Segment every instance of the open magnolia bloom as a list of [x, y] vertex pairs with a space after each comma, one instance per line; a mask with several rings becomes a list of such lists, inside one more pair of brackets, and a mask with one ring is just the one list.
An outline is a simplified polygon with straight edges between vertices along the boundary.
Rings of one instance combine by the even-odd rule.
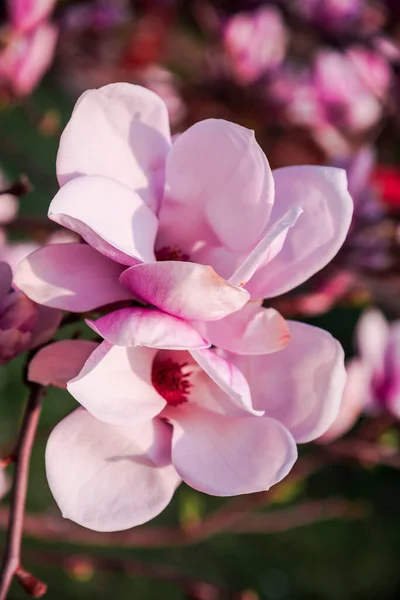
[[351, 360], [347, 366], [347, 381], [339, 414], [333, 424], [320, 441], [328, 442], [341, 436], [351, 429], [364, 411], [375, 413], [386, 409], [396, 417], [400, 419], [400, 320], [389, 324], [381, 312], [375, 309], [365, 311], [357, 324], [356, 339], [358, 350], [358, 357]]
[[30, 298], [45, 305], [77, 312], [87, 311], [120, 300], [138, 299], [176, 317], [192, 321], [217, 321], [241, 309], [250, 298], [271, 297], [285, 292], [304, 281], [330, 261], [343, 243], [351, 221], [352, 201], [348, 193], [344, 170], [325, 167], [291, 167], [272, 171], [252, 131], [224, 120], [210, 119], [195, 124], [171, 143], [166, 106], [159, 97], [147, 89], [121, 82], [83, 93], [61, 138], [56, 170], [61, 188], [50, 205], [49, 218], [79, 234], [87, 243], [49, 246], [31, 255], [21, 264], [15, 282]]
[[308, 441], [322, 434], [331, 424], [338, 412], [345, 379], [343, 351], [339, 343], [323, 330], [298, 323], [291, 323], [291, 341], [283, 351], [260, 356], [224, 357], [221, 351], [202, 348], [198, 332], [187, 323], [165, 314], [147, 309], [138, 309], [143, 311], [140, 335], [142, 346], [115, 346], [106, 341], [98, 345], [91, 341], [67, 340], [54, 343], [40, 350], [29, 365], [29, 380], [66, 387], [82, 407], [75, 411], [58, 424], [49, 438], [46, 454], [47, 475], [51, 490], [64, 516], [92, 529], [110, 531], [133, 527], [153, 518], [167, 505], [181, 480], [197, 490], [216, 496], [230, 496], [266, 490], [286, 476], [297, 458], [296, 442]]

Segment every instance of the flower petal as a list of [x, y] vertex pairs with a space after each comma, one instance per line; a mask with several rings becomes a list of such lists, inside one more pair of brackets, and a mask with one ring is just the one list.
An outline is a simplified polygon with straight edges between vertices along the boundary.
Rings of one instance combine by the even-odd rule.
[[389, 341], [390, 333], [389, 325], [384, 316], [378, 309], [370, 309], [363, 313], [357, 324], [356, 331], [356, 340], [359, 353], [363, 361], [369, 368], [372, 373], [382, 376], [385, 369], [384, 363], [387, 346]]
[[57, 330], [61, 322], [63, 314], [61, 310], [55, 309], [40, 305], [37, 305], [37, 311], [38, 311], [36, 323], [31, 333], [31, 337], [30, 348], [34, 348], [45, 343], [46, 342], [51, 339]]
[[123, 308], [108, 314], [94, 321], [89, 320], [85, 321], [93, 330], [110, 343], [120, 346], [132, 347], [137, 346], [145, 346], [153, 348], [176, 350], [191, 348], [206, 348], [211, 345], [188, 323], [171, 315], [156, 310], [134, 307], [136, 308]]
[[191, 350], [190, 354], [205, 372], [234, 402], [241, 410], [247, 412], [258, 415], [263, 413], [253, 409], [249, 385], [242, 373], [236, 366], [223, 357], [219, 355], [213, 350], [204, 349], [206, 350]]
[[7, 0], [7, 6], [13, 26], [21, 31], [26, 31], [31, 29], [48, 17], [54, 8], [57, 0]]
[[278, 351], [285, 347], [290, 339], [290, 333], [286, 320], [274, 309], [261, 307], [258, 302], [249, 302], [240, 310], [220, 320], [199, 323], [197, 326], [201, 334], [213, 345], [228, 351], [239, 354], [264, 354]]
[[271, 217], [272, 223], [278, 222], [291, 206], [301, 206], [304, 211], [295, 226], [289, 229], [282, 249], [275, 258], [257, 271], [246, 287], [253, 297], [272, 297], [285, 293], [302, 283], [326, 265], [336, 254], [345, 240], [351, 221], [353, 209], [353, 203], [347, 189], [345, 170], [328, 167], [306, 166], [279, 168], [273, 172], [276, 189], [274, 208]]
[[274, 184], [269, 164], [252, 131], [228, 121], [216, 119], [207, 119], [192, 126], [176, 140], [167, 159], [166, 174], [166, 193], [160, 212], [161, 239], [188, 252], [199, 239], [215, 237], [230, 250], [241, 251], [253, 247], [257, 242], [268, 221], [274, 197]]
[[10, 266], [5, 262], [0, 262], [0, 298], [8, 293], [11, 287], [12, 279], [12, 272]]
[[67, 244], [56, 244], [44, 247], [33, 253], [20, 263], [14, 278], [15, 285], [34, 301], [49, 307], [58, 308], [75, 312], [82, 312], [122, 300], [132, 299], [132, 295], [119, 282], [119, 277], [122, 271], [123, 267], [100, 254], [90, 246], [85, 244], [65, 243]]
[[357, 359], [353, 359], [346, 365], [347, 379], [338, 416], [328, 430], [318, 441], [324, 443], [330, 442], [342, 436], [353, 427], [360, 416], [364, 408], [369, 395], [368, 387], [369, 381], [369, 376], [368, 369], [364, 363]]
[[94, 248], [109, 258], [126, 265], [136, 264], [137, 260], [142, 261], [151, 261], [155, 260], [153, 249], [158, 223], [156, 216], [144, 203], [138, 194], [129, 187], [107, 177], [99, 176], [87, 176], [74, 179], [61, 188], [50, 205], [48, 216], [54, 221], [77, 233]]
[[28, 368], [28, 380], [46, 386], [50, 385], [61, 388], [67, 389], [67, 382], [78, 375], [89, 357], [99, 345], [97, 342], [86, 340], [60, 340], [45, 346], [38, 351], [30, 362]]
[[146, 522], [158, 515], [169, 503], [180, 480], [172, 466], [156, 466], [152, 459], [158, 445], [168, 447], [171, 433], [168, 425], [160, 421], [151, 421], [138, 427], [116, 427], [97, 420], [81, 407], [62, 420], [51, 433], [46, 450], [46, 468], [49, 485], [53, 495], [64, 516], [85, 527], [98, 531], [117, 531], [131, 528]]
[[182, 407], [181, 411], [176, 411], [176, 419], [173, 423], [172, 462], [182, 479], [193, 488], [206, 493], [218, 496], [229, 496], [264, 491], [281, 480], [288, 474], [297, 458], [297, 451], [295, 443], [289, 432], [278, 421], [265, 417], [252, 417], [242, 418], [219, 415], [200, 408]]
[[229, 354], [229, 359], [241, 369], [250, 386], [254, 407], [282, 423], [292, 434], [298, 443], [307, 442], [320, 437], [331, 426], [339, 411], [346, 379], [343, 348], [327, 331], [301, 323], [288, 321], [291, 337], [289, 344], [282, 350], [276, 353], [257, 356], [241, 356]]
[[57, 172], [60, 185], [80, 175], [102, 175], [110, 177], [136, 190], [152, 210], [156, 211], [162, 194], [165, 160], [171, 144], [167, 109], [161, 98], [151, 91], [143, 87], [126, 83], [114, 83], [95, 90], [88, 90], [81, 96], [61, 137], [57, 161]]
[[128, 348], [113, 346], [108, 342], [103, 342], [91, 355], [78, 375], [68, 383], [67, 389], [77, 401], [89, 411], [93, 416], [102, 421], [119, 426], [135, 426], [141, 423], [145, 423], [160, 413], [166, 404], [164, 398], [157, 393], [152, 383], [151, 377], [153, 360], [158, 350], [143, 347], [133, 348]]
[[165, 261], [133, 266], [125, 271], [121, 276], [120, 281], [138, 297], [165, 312], [187, 320], [210, 320], [219, 319], [243, 307], [249, 298], [248, 293], [243, 289], [233, 286], [217, 275], [211, 267], [188, 262], [172, 261]]

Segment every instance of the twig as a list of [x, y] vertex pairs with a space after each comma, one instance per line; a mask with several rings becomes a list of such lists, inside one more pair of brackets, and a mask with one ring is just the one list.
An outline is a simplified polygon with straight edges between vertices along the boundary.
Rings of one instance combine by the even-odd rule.
[[[50, 515], [31, 514], [26, 515], [24, 531], [27, 535], [41, 540], [52, 541], [62, 541], [74, 544], [86, 545], [126, 547], [166, 547], [196, 544], [213, 535], [221, 532], [234, 530], [234, 524], [242, 520], [249, 510], [265, 505], [267, 501], [275, 500], [282, 491], [282, 487], [277, 485], [270, 491], [236, 498], [221, 509], [204, 517], [195, 527], [183, 529], [182, 528], [142, 526], [126, 531], [110, 533], [100, 533], [85, 529], [66, 520]], [[325, 463], [321, 460], [311, 457], [306, 457], [299, 461], [293, 473], [281, 484], [287, 486], [312, 474]], [[7, 510], [0, 506], [0, 528], [7, 522]]]
[[382, 465], [391, 467], [400, 470], [400, 452], [396, 449], [391, 448], [380, 444], [372, 443], [356, 439], [350, 439], [348, 440], [339, 440], [323, 447], [322, 449], [324, 453], [328, 453], [330, 458], [334, 458], [337, 460], [347, 462], [352, 459], [359, 463], [365, 463], [373, 465]]
[[36, 565], [53, 565], [71, 572], [82, 570], [106, 572], [138, 576], [171, 583], [179, 587], [191, 598], [198, 600], [215, 600], [223, 598], [239, 598], [241, 597], [226, 587], [187, 575], [170, 566], [161, 565], [129, 558], [111, 557], [80, 553], [66, 553], [61, 551], [47, 550], [34, 551], [26, 554], [27, 560]]
[[230, 533], [253, 534], [278, 533], [305, 526], [323, 521], [335, 519], [361, 519], [366, 517], [368, 513], [367, 507], [360, 502], [352, 502], [348, 500], [339, 498], [331, 498], [324, 500], [317, 500], [305, 502], [286, 509], [279, 510], [268, 513], [257, 513], [247, 514], [230, 528]]
[[45, 593], [45, 586], [21, 568], [21, 542], [23, 530], [26, 497], [28, 482], [30, 457], [39, 420], [44, 392], [44, 388], [33, 383], [30, 387], [30, 393], [18, 439], [15, 453], [15, 469], [12, 488], [11, 505], [8, 521], [8, 526], [2, 565], [0, 573], [0, 600], [5, 600], [14, 576], [16, 576], [25, 589], [35, 597], [39, 597]]

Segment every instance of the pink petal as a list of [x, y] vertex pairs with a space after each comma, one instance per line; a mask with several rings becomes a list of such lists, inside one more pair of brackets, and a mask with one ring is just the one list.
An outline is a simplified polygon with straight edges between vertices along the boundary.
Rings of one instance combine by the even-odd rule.
[[155, 348], [178, 350], [190, 348], [206, 348], [211, 345], [202, 338], [200, 334], [186, 322], [162, 312], [145, 308], [123, 308], [106, 315], [94, 321], [89, 320], [85, 321], [93, 330], [110, 343], [120, 346], [144, 346]]
[[265, 156], [255, 139], [253, 131], [227, 121], [216, 119], [209, 119], [195, 124], [180, 136], [174, 144], [167, 159], [166, 176], [167, 191], [160, 212], [161, 240], [168, 245], [175, 245], [188, 253], [199, 239], [208, 241], [214, 237], [230, 250], [237, 251], [247, 250], [256, 244], [268, 221], [274, 197], [274, 185], [271, 171]]
[[5, 262], [0, 262], [0, 298], [7, 294], [11, 288], [12, 278], [12, 272], [10, 266]]
[[0, 500], [8, 493], [10, 486], [10, 481], [5, 471], [5, 469], [1, 468], [0, 469]]
[[220, 277], [211, 267], [188, 262], [170, 261], [136, 265], [126, 270], [121, 276], [120, 281], [138, 297], [165, 312], [187, 320], [210, 320], [219, 319], [243, 307], [249, 298], [248, 292], [230, 284]]
[[46, 386], [50, 385], [61, 388], [67, 388], [67, 382], [78, 375], [89, 357], [99, 344], [95, 342], [87, 340], [59, 340], [40, 349], [29, 363], [28, 372], [28, 380]]
[[289, 228], [294, 226], [302, 213], [302, 209], [298, 207], [292, 207], [269, 231], [261, 240], [250, 253], [229, 279], [229, 283], [242, 287], [249, 282], [259, 267], [268, 262], [281, 250], [284, 244]]
[[382, 375], [385, 369], [384, 364], [385, 354], [389, 340], [390, 332], [389, 325], [384, 316], [378, 309], [371, 309], [364, 312], [358, 322], [356, 330], [356, 338], [358, 350], [362, 360], [368, 366], [370, 371], [378, 375]]
[[[3, 193], [0, 196], [0, 224], [5, 224], [13, 220], [16, 216], [18, 212], [19, 205], [18, 201], [14, 195]], [[0, 189], [4, 189], [8, 187], [6, 181], [2, 177], [0, 171]]]
[[282, 350], [276, 353], [257, 356], [241, 356], [229, 354], [229, 359], [241, 369], [250, 386], [254, 407], [282, 423], [291, 433], [298, 443], [308, 442], [319, 437], [326, 432], [338, 415], [346, 379], [343, 348], [327, 331], [301, 323], [288, 321], [291, 337], [289, 344]]
[[68, 390], [80, 404], [86, 408], [93, 416], [100, 420], [110, 424], [122, 426], [135, 426], [147, 422], [160, 413], [166, 404], [164, 398], [158, 394], [153, 386], [151, 377], [153, 360], [157, 352], [155, 349], [142, 347], [134, 348], [126, 348], [114, 346], [107, 342], [103, 342], [92, 354], [83, 367], [80, 373], [68, 383]]
[[226, 394], [233, 400], [236, 405], [236, 411], [239, 406], [241, 415], [243, 411], [255, 414], [261, 414], [257, 411], [254, 411], [251, 398], [249, 386], [245, 378], [239, 369], [233, 364], [223, 357], [219, 355], [213, 350], [204, 349], [206, 350], [191, 350], [190, 354], [205, 372], [220, 388]]
[[261, 307], [258, 302], [253, 301], [247, 303], [242, 309], [220, 320], [202, 323], [198, 325], [200, 333], [213, 345], [228, 351], [239, 354], [264, 354], [278, 351], [285, 347], [290, 339], [290, 333], [286, 320], [274, 309]]
[[57, 330], [62, 320], [62, 313], [60, 310], [40, 305], [37, 304], [38, 314], [36, 323], [31, 333], [31, 338], [30, 349], [40, 345], [41, 345], [51, 339]]
[[176, 412], [176, 419], [173, 423], [172, 462], [182, 479], [193, 488], [206, 493], [218, 496], [230, 496], [257, 492], [266, 490], [281, 480], [288, 474], [297, 458], [297, 451], [295, 443], [291, 435], [278, 421], [265, 417], [251, 417], [244, 418], [219, 415], [200, 408], [195, 409], [191, 406]]
[[47, 246], [42, 248], [30, 255], [20, 263], [14, 278], [14, 284], [33, 300], [46, 306], [77, 312], [83, 312], [122, 300], [132, 299], [132, 295], [120, 284], [118, 279], [122, 271], [123, 267], [105, 257], [90, 246], [83, 244], [67, 243]]
[[155, 261], [153, 249], [158, 223], [157, 219], [154, 214], [144, 203], [138, 194], [129, 187], [107, 177], [99, 176], [87, 176], [74, 179], [61, 188], [51, 203], [48, 215], [54, 221], [68, 228], [82, 236], [90, 245], [103, 254], [116, 261], [126, 265], [132, 265], [139, 261]]
[[395, 417], [400, 418], [400, 321], [391, 322], [389, 337], [385, 358], [386, 376], [389, 383], [387, 394], [386, 405]]
[[369, 376], [368, 369], [364, 363], [357, 359], [352, 359], [346, 367], [347, 379], [338, 416], [328, 430], [318, 441], [324, 443], [329, 442], [342, 436], [353, 427], [359, 418], [365, 406], [369, 394], [368, 390]]
[[326, 265], [336, 254], [345, 240], [351, 221], [353, 209], [353, 203], [347, 189], [346, 173], [342, 170], [330, 167], [301, 166], [277, 169], [273, 172], [276, 189], [274, 208], [271, 217], [273, 223], [278, 222], [291, 206], [301, 206], [304, 212], [294, 227], [289, 230], [282, 249], [276, 257], [257, 271], [246, 287], [253, 297], [272, 297], [285, 293], [302, 283]]
[[22, 31], [29, 30], [48, 17], [54, 8], [57, 0], [7, 0], [7, 4], [12, 24], [16, 28]]
[[64, 516], [85, 527], [98, 531], [115, 531], [128, 529], [146, 522], [158, 515], [169, 503], [180, 480], [172, 466], [156, 466], [152, 459], [157, 446], [168, 446], [171, 433], [167, 423], [151, 421], [138, 427], [117, 427], [102, 422], [94, 418], [85, 409], [78, 409], [58, 424], [51, 434], [46, 448], [46, 467], [48, 482], [53, 495]]
[[53, 60], [58, 34], [57, 28], [49, 23], [45, 22], [26, 34], [20, 39], [16, 36], [14, 42], [16, 46], [15, 51], [17, 60], [11, 83], [15, 94], [19, 96], [29, 95], [39, 82], [49, 68]]
[[126, 83], [116, 83], [107, 85], [97, 90], [89, 90], [81, 96], [63, 133], [57, 158], [57, 172], [60, 185], [79, 175], [102, 175], [110, 177], [136, 190], [143, 198], [152, 210], [156, 211], [162, 193], [164, 163], [171, 144], [167, 109], [161, 98], [151, 91], [142, 87]]

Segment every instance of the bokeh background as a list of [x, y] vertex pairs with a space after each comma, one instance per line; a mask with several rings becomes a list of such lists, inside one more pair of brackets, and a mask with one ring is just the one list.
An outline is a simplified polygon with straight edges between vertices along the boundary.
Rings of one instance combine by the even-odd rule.
[[[273, 167], [295, 164], [339, 164], [349, 168], [365, 148], [375, 158], [364, 178], [368, 199], [357, 204], [352, 234], [334, 264], [301, 289], [272, 303], [285, 314], [325, 328], [341, 341], [349, 358], [354, 352], [354, 330], [360, 314], [369, 305], [379, 306], [390, 319], [400, 318], [400, 252], [399, 237], [400, 195], [400, 109], [400, 4], [395, 0], [282, 0], [277, 2], [242, 0], [57, 1], [38, 27], [50, 27], [51, 35], [38, 38], [36, 29], [22, 32], [10, 20], [9, 5], [1, 4], [0, 55], [0, 166], [4, 180], [2, 190], [27, 175], [31, 190], [20, 199], [19, 214], [4, 230], [8, 244], [44, 244], [52, 230], [44, 215], [56, 190], [55, 163], [59, 137], [77, 98], [84, 90], [120, 80], [148, 86], [162, 96], [168, 105], [173, 132], [179, 133], [198, 120], [211, 117], [230, 119], [254, 130]], [[400, 597], [400, 428], [397, 420], [386, 415], [361, 419], [352, 438], [379, 444], [384, 460], [365, 454], [337, 455], [316, 444], [301, 449], [301, 454], [320, 459], [322, 466], [308, 477], [283, 484], [260, 510], [260, 527], [252, 533], [222, 531], [200, 542], [180, 546], [166, 540], [164, 548], [120, 547], [116, 544], [75, 544], [67, 537], [53, 542], [40, 533], [40, 518], [58, 518], [58, 511], [47, 485], [44, 470], [44, 452], [47, 436], [56, 423], [75, 407], [75, 401], [64, 391], [50, 390], [46, 398], [32, 460], [27, 509], [31, 532], [23, 542], [24, 565], [49, 584], [48, 598], [215, 599], [221, 597], [274, 600], [394, 600]], [[24, 356], [0, 368], [0, 455], [6, 455], [13, 447], [27, 394], [21, 381]], [[190, 528], [225, 504], [222, 500], [202, 495], [182, 485], [170, 506], [150, 526]], [[156, 566], [152, 576], [139, 565], [135, 573], [124, 573], [119, 558]], [[4, 542], [7, 495], [0, 505], [0, 543]], [[158, 568], [163, 565], [181, 573], [176, 582]], [[14, 583], [9, 598], [25, 598], [25, 592]], [[58, 335], [76, 335], [76, 325]], [[108, 557], [100, 568], [94, 557]]]

